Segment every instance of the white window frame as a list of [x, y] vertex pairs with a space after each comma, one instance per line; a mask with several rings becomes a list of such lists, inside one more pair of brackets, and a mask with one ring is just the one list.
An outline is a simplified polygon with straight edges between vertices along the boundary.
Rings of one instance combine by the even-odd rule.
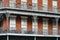
[[9, 3], [11, 8], [15, 8], [16, 4], [16, 0], [9, 0]]
[[52, 1], [52, 4], [54, 8], [57, 8], [57, 1]]
[[44, 5], [48, 5], [48, 0], [43, 0], [42, 3]]
[[26, 31], [27, 31], [27, 17], [23, 16], [21, 16], [21, 25], [22, 33]]
[[43, 19], [43, 33], [44, 35], [48, 35], [48, 19], [44, 18]]
[[10, 19], [10, 30], [16, 30], [16, 17], [11, 16]]
[[37, 3], [37, 0], [32, 0], [32, 3]]
[[53, 35], [57, 35], [58, 26], [57, 28], [56, 26], [56, 20], [53, 20]]

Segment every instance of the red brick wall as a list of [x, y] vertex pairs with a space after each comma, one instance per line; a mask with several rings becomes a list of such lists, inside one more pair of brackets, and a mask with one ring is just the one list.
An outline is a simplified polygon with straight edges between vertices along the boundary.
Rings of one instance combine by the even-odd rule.
[[16, 0], [16, 7], [19, 8], [21, 7], [21, 0]]
[[52, 1], [54, 0], [48, 0], [48, 10], [51, 11], [52, 11]]
[[20, 16], [17, 16], [16, 21], [16, 28], [17, 32], [21, 32], [21, 20]]
[[[10, 26], [10, 21], [8, 17], [8, 21], [7, 21], [6, 17], [7, 16], [4, 16], [3, 21], [3, 30], [7, 31], [8, 30], [9, 32]], [[8, 26], [7, 23], [7, 22], [8, 22]]]
[[52, 35], [53, 31], [53, 21], [52, 20], [48, 20], [48, 34], [51, 35]]
[[60, 19], [58, 22], [58, 33], [60, 36]]
[[4, 6], [7, 7], [9, 6], [9, 0], [3, 0]]
[[43, 19], [40, 19], [39, 17], [38, 22], [38, 32], [39, 34], [43, 34]]
[[[28, 9], [32, 9], [32, 0], [27, 0], [27, 7]], [[30, 5], [30, 6], [29, 7], [29, 5]]]
[[38, 0], [38, 10], [41, 9], [42, 9], [42, 0]]
[[28, 17], [27, 22], [27, 30], [31, 31], [32, 29], [32, 17]]
[[60, 0], [57, 0], [57, 3], [58, 11], [60, 11]]

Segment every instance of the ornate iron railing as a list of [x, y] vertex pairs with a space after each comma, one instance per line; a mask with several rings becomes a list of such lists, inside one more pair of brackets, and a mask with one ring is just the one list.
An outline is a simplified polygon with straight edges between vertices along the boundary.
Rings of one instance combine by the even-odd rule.
[[[0, 3], [0, 8], [6, 8], [17, 9], [24, 10], [35, 11], [42, 12], [46, 12], [59, 13], [60, 12], [60, 8], [55, 7], [55, 6], [51, 8], [52, 7], [48, 8], [46, 4], [46, 6], [41, 6], [43, 7], [39, 6], [41, 8], [38, 8], [38, 6], [36, 3], [33, 3], [31, 6], [29, 3], [29, 5], [24, 2], [20, 3], [22, 4], [17, 3], [19, 4], [13, 3], [8, 4]], [[32, 8], [32, 9], [31, 10], [31, 8]]]

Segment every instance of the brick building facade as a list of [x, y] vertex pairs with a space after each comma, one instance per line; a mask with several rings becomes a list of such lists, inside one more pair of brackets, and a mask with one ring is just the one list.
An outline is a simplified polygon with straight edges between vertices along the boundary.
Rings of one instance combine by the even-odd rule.
[[60, 0], [0, 0], [0, 39], [2, 40], [6, 39], [4, 40], [41, 40], [39, 39], [44, 40], [59, 40], [60, 38]]

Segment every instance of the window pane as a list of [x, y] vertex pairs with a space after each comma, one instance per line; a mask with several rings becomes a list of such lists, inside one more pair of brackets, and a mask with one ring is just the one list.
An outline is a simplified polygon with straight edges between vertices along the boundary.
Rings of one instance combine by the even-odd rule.
[[22, 30], [23, 31], [27, 30], [27, 18], [21, 18], [21, 22]]
[[12, 17], [10, 17], [10, 30], [16, 30], [16, 18]]

